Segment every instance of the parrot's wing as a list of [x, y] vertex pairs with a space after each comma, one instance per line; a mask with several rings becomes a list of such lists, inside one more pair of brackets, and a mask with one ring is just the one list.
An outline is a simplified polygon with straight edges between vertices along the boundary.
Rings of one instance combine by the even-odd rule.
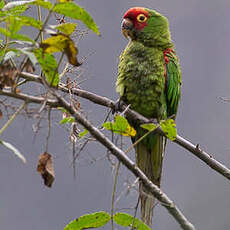
[[166, 89], [167, 110], [167, 113], [168, 117], [174, 115], [176, 115], [181, 93], [181, 74], [179, 62], [175, 52], [171, 49], [166, 49], [164, 52], [165, 65]]

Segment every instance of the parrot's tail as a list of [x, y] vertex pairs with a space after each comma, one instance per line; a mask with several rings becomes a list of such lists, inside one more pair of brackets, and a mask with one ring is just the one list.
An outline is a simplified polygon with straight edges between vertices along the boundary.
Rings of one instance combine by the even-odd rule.
[[[163, 158], [165, 147], [166, 142], [166, 138], [160, 135], [156, 134], [154, 134], [151, 138], [151, 144], [152, 148], [147, 147], [146, 143], [141, 142], [137, 145], [135, 149], [136, 151], [136, 159], [137, 165], [153, 183], [159, 187], [160, 187], [161, 175]], [[141, 218], [144, 223], [151, 227], [152, 223], [153, 210], [154, 208], [155, 203], [155, 199], [154, 197], [140, 181], [139, 188], [141, 204]]]

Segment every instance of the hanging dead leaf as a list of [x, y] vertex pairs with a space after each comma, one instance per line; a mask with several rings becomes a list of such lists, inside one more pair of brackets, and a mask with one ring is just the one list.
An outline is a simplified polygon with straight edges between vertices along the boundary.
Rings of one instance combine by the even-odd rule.
[[2, 111], [0, 109], [0, 119], [2, 119], [3, 115]]
[[47, 53], [64, 52], [67, 56], [69, 63], [75, 66], [79, 66], [82, 64], [78, 62], [77, 58], [78, 50], [73, 41], [69, 36], [62, 33], [57, 33], [41, 42], [40, 46], [43, 50], [43, 51]]
[[55, 177], [55, 175], [53, 165], [52, 155], [46, 152], [44, 152], [44, 153], [40, 155], [38, 161], [37, 170], [41, 175], [44, 181], [44, 183], [47, 187], [51, 187], [54, 181]]
[[68, 44], [68, 45], [65, 50], [65, 53], [67, 56], [69, 63], [75, 66], [79, 66], [83, 63], [79, 63], [77, 59], [78, 50], [73, 41], [74, 40], [69, 39]]
[[27, 59], [26, 64], [25, 62], [25, 67], [24, 67], [26, 72], [30, 73], [34, 73], [35, 69], [33, 63], [29, 60], [31, 59]]
[[79, 101], [75, 100], [74, 100], [73, 104], [75, 109], [78, 111], [82, 110], [81, 109], [81, 105]]
[[16, 69], [11, 63], [10, 60], [9, 60], [5, 62], [0, 64], [0, 89], [2, 89], [6, 86], [11, 87], [15, 87], [15, 79], [18, 73], [17, 67]]

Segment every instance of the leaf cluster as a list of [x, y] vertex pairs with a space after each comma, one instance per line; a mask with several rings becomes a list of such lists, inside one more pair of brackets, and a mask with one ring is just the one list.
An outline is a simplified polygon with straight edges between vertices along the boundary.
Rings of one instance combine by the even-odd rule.
[[[60, 81], [58, 71], [63, 55], [66, 55], [68, 62], [74, 66], [79, 66], [82, 64], [77, 60], [78, 50], [71, 36], [74, 31], [75, 31], [77, 24], [73, 22], [66, 22], [65, 17], [83, 22], [85, 26], [100, 36], [100, 33], [98, 27], [88, 12], [77, 4], [70, 1], [60, 1], [53, 4], [51, 2], [42, 0], [14, 1], [6, 4], [3, 0], [0, 3], [0, 23], [4, 26], [0, 28], [0, 32], [5, 38], [5, 40], [0, 41], [0, 66], [3, 65], [10, 60], [10, 65], [17, 69], [17, 71], [23, 71], [23, 69], [28, 69], [32, 72], [35, 71], [35, 65], [39, 64], [46, 78], [46, 80], [52, 87], [57, 87]], [[43, 8], [43, 10], [49, 11], [44, 21], [26, 15], [27, 10], [32, 7]], [[37, 30], [37, 37], [33, 38], [21, 32], [24, 26], [31, 27]], [[55, 25], [49, 25], [49, 19], [58, 13], [63, 19], [61, 24]], [[18, 58], [22, 59], [23, 56], [25, 61], [17, 68], [15, 59]], [[56, 58], [53, 54], [57, 52], [62, 54], [60, 59], [57, 63]], [[46, 39], [43, 39], [45, 31], [48, 35]], [[2, 85], [4, 87], [9, 85], [7, 83]], [[40, 44], [38, 41], [40, 37], [41, 39]], [[7, 79], [7, 74], [3, 76]], [[23, 48], [19, 47], [23, 44]], [[14, 85], [14, 81], [10, 86]]]
[[[105, 212], [94, 212], [96, 213], [88, 214], [84, 215], [70, 222], [64, 229], [65, 230], [80, 230], [92, 228], [98, 228], [104, 226], [111, 220], [111, 216], [109, 213]], [[149, 230], [151, 229], [140, 220], [126, 213], [117, 213], [112, 216], [113, 221], [118, 225], [124, 227], [132, 227], [133, 229], [142, 230]]]

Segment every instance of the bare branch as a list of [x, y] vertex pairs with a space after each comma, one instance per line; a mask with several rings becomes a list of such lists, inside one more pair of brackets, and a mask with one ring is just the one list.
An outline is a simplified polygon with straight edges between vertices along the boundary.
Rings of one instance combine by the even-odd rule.
[[4, 90], [0, 90], [0, 95], [2, 95], [13, 98], [25, 101], [27, 103], [31, 103], [42, 104], [46, 99], [47, 105], [49, 105], [51, 107], [57, 107], [59, 106], [59, 102], [57, 100], [42, 98], [44, 97], [38, 97], [26, 94], [20, 93], [11, 92], [11, 91], [3, 89]]
[[[193, 144], [179, 135], [177, 135], [175, 140], [174, 142], [186, 149], [205, 163], [217, 172], [219, 173], [229, 180], [230, 180], [230, 170], [224, 165], [213, 158], [212, 155], [207, 153], [199, 148], [198, 148]], [[80, 89], [75, 88], [71, 90], [72, 94], [74, 94], [85, 99], [89, 100], [94, 103], [113, 109], [115, 109], [115, 106], [116, 102], [105, 97], [100, 96], [96, 94]], [[146, 118], [134, 111], [130, 109], [126, 111], [126, 115], [131, 119], [135, 120], [136, 122], [143, 123], [150, 123], [149, 119]], [[31, 81], [41, 82], [41, 78], [39, 76], [22, 72], [21, 77]], [[64, 92], [69, 92], [69, 90], [63, 83], [59, 84], [59, 89]], [[162, 135], [164, 135], [164, 133], [159, 126], [156, 131]], [[121, 109], [122, 109], [122, 111], [126, 110], [127, 107], [128, 106], [123, 105]]]

